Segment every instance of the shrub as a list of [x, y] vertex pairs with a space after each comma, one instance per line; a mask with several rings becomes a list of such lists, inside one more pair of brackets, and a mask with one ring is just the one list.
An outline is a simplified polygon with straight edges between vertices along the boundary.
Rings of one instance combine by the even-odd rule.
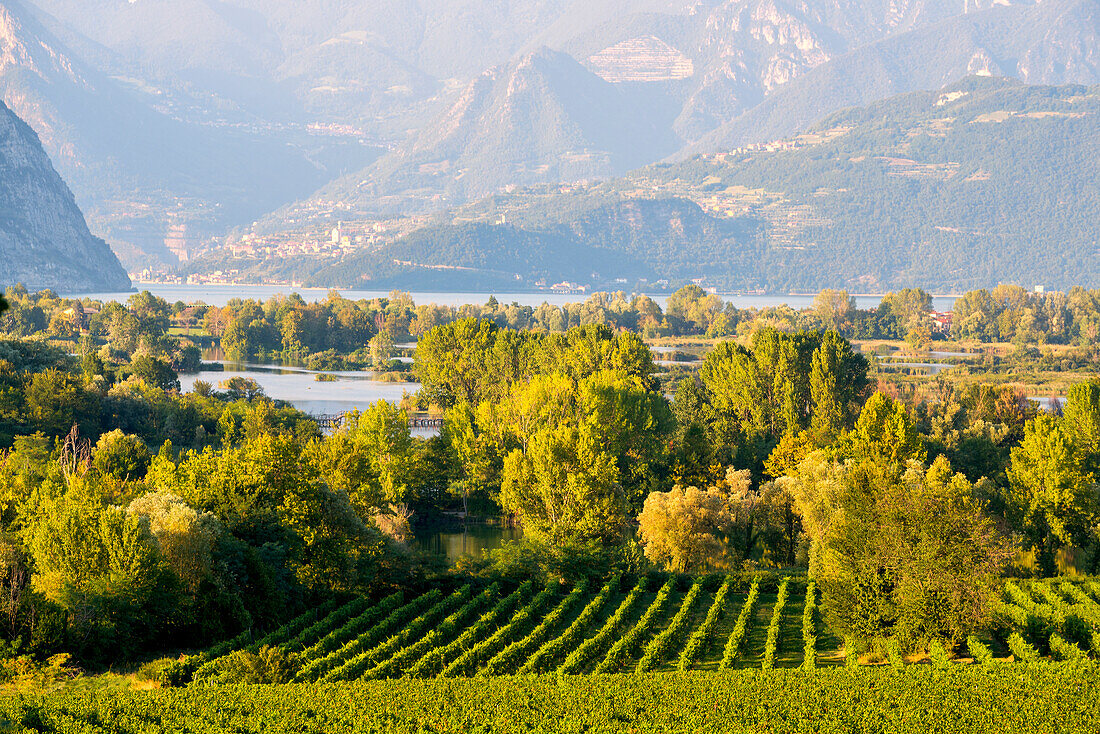
[[930, 643], [929, 657], [934, 667], [943, 669], [949, 666], [950, 661], [948, 652], [941, 642], [937, 640]]
[[263, 646], [255, 652], [244, 650], [236, 651], [218, 661], [219, 674], [216, 682], [223, 683], [280, 684], [291, 682], [298, 668], [296, 657], [293, 653], [288, 653], [278, 647]]
[[175, 658], [160, 658], [142, 664], [135, 673], [135, 678], [139, 681], [144, 681], [163, 682], [166, 670], [178, 662]]
[[1024, 662], [1034, 662], [1038, 660], [1038, 655], [1033, 646], [1029, 643], [1017, 632], [1013, 632], [1007, 639], [1007, 643], [1015, 659]]
[[974, 636], [972, 635], [967, 638], [967, 647], [970, 653], [978, 664], [990, 664], [993, 660], [993, 655], [991, 650]]

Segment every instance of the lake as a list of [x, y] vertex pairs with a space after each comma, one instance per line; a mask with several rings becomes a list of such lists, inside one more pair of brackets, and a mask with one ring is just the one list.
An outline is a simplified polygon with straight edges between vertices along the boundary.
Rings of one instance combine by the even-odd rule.
[[[170, 302], [181, 301], [188, 303], [201, 301], [207, 304], [222, 307], [232, 298], [266, 299], [281, 294], [298, 293], [306, 302], [316, 302], [324, 299], [331, 289], [256, 285], [184, 285], [149, 283], [134, 283], [136, 290], [148, 290]], [[543, 291], [533, 292], [427, 292], [413, 291], [409, 293], [417, 304], [435, 303], [439, 305], [458, 306], [465, 304], [485, 304], [492, 295], [500, 302], [536, 307], [544, 302], [559, 306], [569, 303], [583, 302], [588, 297], [584, 294], [566, 294]], [[783, 305], [798, 309], [813, 306], [814, 295], [758, 295], [718, 294], [725, 300], [733, 303], [740, 308], [760, 308]], [[337, 290], [344, 297], [354, 300], [387, 297], [390, 291], [370, 290]], [[133, 292], [106, 292], [86, 294], [72, 294], [104, 301], [114, 300], [124, 302]], [[940, 311], [951, 311], [956, 296], [935, 296], [933, 300], [933, 309]], [[857, 306], [862, 309], [876, 308], [881, 301], [881, 295], [856, 296]], [[667, 295], [653, 295], [653, 299], [663, 308], [667, 302]]]
[[414, 532], [415, 547], [429, 553], [446, 557], [450, 563], [465, 555], [477, 558], [484, 552], [488, 552], [499, 548], [506, 542], [520, 539], [523, 535], [522, 528], [505, 526], [498, 524], [471, 523], [455, 527], [439, 528], [427, 528]]
[[[417, 382], [387, 382], [375, 380], [372, 372], [344, 371], [321, 372], [301, 368], [237, 362], [222, 362], [225, 371], [205, 370], [197, 373], [179, 374], [182, 392], [190, 391], [198, 379], [216, 386], [222, 381], [238, 376], [255, 380], [269, 397], [289, 402], [302, 411], [312, 415], [337, 415], [356, 409], [362, 410], [381, 399], [398, 404], [405, 392], [414, 393], [421, 387]], [[330, 375], [336, 379], [330, 381], [317, 381], [319, 374]]]

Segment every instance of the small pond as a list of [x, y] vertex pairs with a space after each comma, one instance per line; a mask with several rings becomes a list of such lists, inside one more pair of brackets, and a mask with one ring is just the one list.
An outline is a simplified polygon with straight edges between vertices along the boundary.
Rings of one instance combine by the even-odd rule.
[[452, 525], [428, 527], [414, 531], [414, 542], [416, 547], [423, 551], [445, 557], [449, 563], [463, 556], [480, 557], [483, 552], [488, 552], [499, 548], [506, 542], [520, 539], [523, 535], [522, 528], [489, 523], [468, 523]]

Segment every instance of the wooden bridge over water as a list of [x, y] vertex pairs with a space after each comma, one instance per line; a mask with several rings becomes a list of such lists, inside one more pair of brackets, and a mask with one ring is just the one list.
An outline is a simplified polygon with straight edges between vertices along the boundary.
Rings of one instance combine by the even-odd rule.
[[[333, 432], [340, 428], [344, 427], [348, 419], [349, 413], [331, 414], [310, 415], [309, 417], [314, 420], [323, 432]], [[438, 430], [442, 428], [444, 421], [442, 416], [415, 413], [408, 416], [410, 428], [414, 430], [419, 429], [434, 429]]]

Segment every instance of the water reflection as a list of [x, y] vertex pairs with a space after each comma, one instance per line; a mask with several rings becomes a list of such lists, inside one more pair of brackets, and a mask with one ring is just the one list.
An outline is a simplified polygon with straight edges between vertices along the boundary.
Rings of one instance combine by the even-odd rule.
[[418, 548], [429, 553], [444, 556], [450, 563], [463, 556], [479, 557], [484, 553], [500, 548], [505, 542], [521, 539], [523, 535], [522, 528], [498, 524], [472, 523], [444, 528], [434, 527], [415, 531], [415, 543]]

